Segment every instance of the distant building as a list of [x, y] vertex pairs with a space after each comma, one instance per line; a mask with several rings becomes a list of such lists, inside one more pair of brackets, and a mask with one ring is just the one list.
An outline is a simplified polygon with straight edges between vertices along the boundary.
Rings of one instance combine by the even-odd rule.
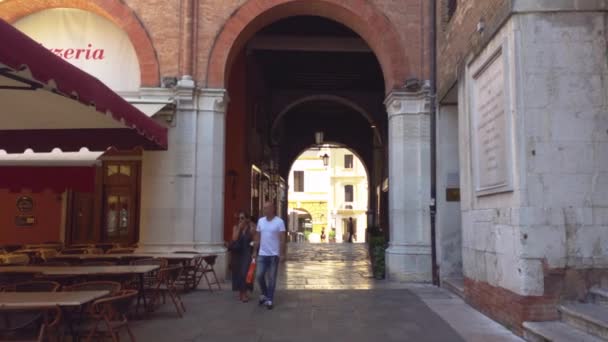
[[[355, 230], [355, 242], [364, 242], [368, 205], [368, 180], [365, 168], [360, 159], [349, 150], [344, 148], [322, 148], [321, 150], [311, 149], [304, 152], [294, 163], [289, 175], [289, 213], [292, 230], [308, 235], [311, 242], [320, 242], [321, 231], [325, 226], [328, 242], [331, 230], [335, 232], [336, 242], [341, 242], [348, 239], [348, 220], [352, 217]], [[327, 155], [328, 165], [324, 166], [323, 155]]]

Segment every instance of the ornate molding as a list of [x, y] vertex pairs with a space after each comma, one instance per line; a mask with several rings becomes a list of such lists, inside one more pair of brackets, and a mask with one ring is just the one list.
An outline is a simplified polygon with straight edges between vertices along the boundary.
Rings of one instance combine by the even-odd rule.
[[384, 103], [386, 107], [389, 119], [394, 116], [405, 115], [416, 115], [423, 114], [430, 115], [430, 106], [432, 97], [430, 91], [426, 86], [420, 91], [416, 92], [394, 91], [388, 95]]
[[175, 99], [179, 106], [187, 103], [191, 103], [194, 101], [194, 97], [195, 83], [191, 76], [184, 75], [177, 83], [177, 85], [175, 88]]
[[199, 111], [208, 111], [218, 113], [225, 113], [229, 99], [226, 89], [220, 89], [202, 88], [198, 90], [198, 107]]

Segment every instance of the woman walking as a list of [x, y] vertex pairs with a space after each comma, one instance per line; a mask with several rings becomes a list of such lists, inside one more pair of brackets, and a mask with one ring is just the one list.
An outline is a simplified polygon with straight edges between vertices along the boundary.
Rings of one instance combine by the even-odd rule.
[[252, 258], [252, 252], [253, 250], [252, 243], [256, 229], [256, 227], [245, 212], [240, 212], [238, 216], [238, 223], [233, 228], [232, 239], [228, 247], [232, 253], [232, 289], [239, 292], [239, 299], [243, 302], [248, 302], [249, 298], [248, 291], [253, 291], [253, 284], [247, 284], [246, 280], [247, 274]]

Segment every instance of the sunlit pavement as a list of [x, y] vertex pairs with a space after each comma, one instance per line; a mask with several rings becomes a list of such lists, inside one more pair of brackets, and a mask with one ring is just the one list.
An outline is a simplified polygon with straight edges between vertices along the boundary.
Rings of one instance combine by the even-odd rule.
[[[141, 320], [132, 321], [132, 327], [139, 341], [303, 341], [480, 341], [521, 341], [507, 330], [475, 311], [458, 298], [441, 289], [428, 285], [413, 285], [393, 283], [372, 279], [365, 244], [290, 244], [286, 261], [281, 267], [274, 311], [270, 311], [257, 305], [255, 299], [248, 303], [242, 303], [236, 300], [236, 295], [228, 290], [214, 292], [198, 291], [182, 295], [188, 312], [180, 320], [169, 301], [158, 311]], [[229, 282], [223, 286], [229, 290]]]

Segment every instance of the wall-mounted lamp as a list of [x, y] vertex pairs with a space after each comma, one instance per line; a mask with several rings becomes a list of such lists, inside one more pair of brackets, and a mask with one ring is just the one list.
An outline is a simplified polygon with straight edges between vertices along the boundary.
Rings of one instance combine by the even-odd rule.
[[325, 154], [321, 157], [323, 161], [323, 165], [326, 167], [328, 166], [329, 160], [329, 156], [326, 154]]

